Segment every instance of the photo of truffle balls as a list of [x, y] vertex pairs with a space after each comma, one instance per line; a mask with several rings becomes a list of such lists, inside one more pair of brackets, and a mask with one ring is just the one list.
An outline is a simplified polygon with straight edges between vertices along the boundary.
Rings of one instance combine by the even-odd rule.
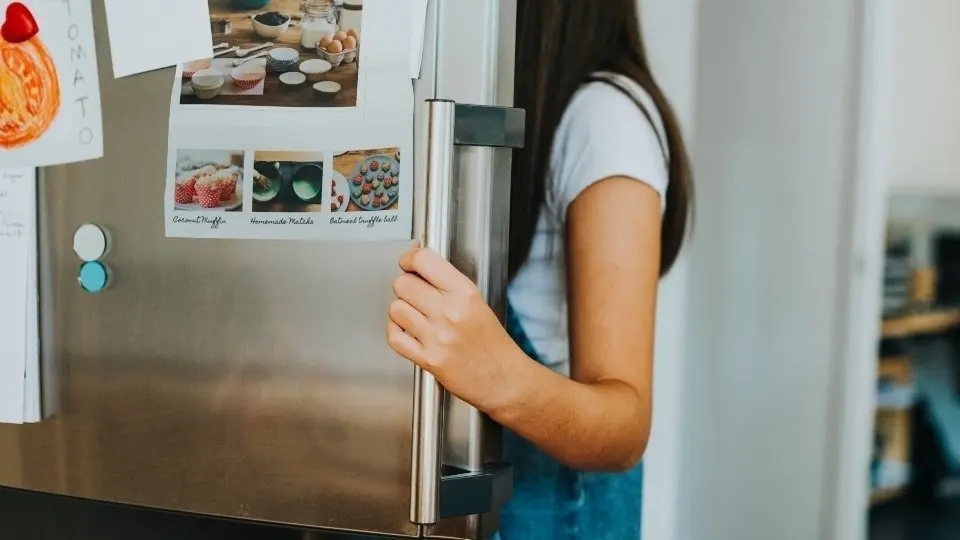
[[254, 212], [293, 213], [298, 212], [320, 212], [325, 210], [324, 154], [319, 152], [258, 151], [254, 153], [254, 161], [252, 177], [252, 207]]
[[181, 150], [177, 152], [176, 175], [174, 182], [173, 205], [177, 211], [237, 211], [242, 210], [243, 203], [244, 153], [239, 151], [205, 150]]
[[362, 3], [304, 0], [208, 0], [213, 42], [213, 58], [200, 59], [184, 64], [180, 81], [180, 103], [186, 105], [212, 105], [273, 107], [355, 107], [357, 103], [361, 38]]
[[[334, 183], [331, 187], [331, 210], [352, 212], [361, 211], [389, 211], [398, 210], [401, 177], [400, 172], [400, 152], [397, 147], [366, 150], [349, 151], [334, 157]], [[335, 183], [339, 181], [347, 183], [345, 187]], [[342, 198], [345, 190], [347, 196]]]

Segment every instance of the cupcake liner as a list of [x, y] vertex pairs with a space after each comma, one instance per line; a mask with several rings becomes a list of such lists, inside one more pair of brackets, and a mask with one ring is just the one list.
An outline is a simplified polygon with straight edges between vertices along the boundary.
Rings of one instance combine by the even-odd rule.
[[215, 208], [219, 207], [222, 189], [220, 187], [198, 186], [197, 191], [197, 197], [199, 205], [204, 208]]
[[210, 68], [212, 62], [208, 60], [203, 60], [201, 61], [197, 61], [191, 62], [185, 65], [182, 72], [182, 76], [183, 80], [190, 80], [194, 75], [196, 73], [201, 70]]
[[258, 67], [244, 69], [238, 68], [233, 70], [231, 77], [236, 87], [242, 90], [248, 90], [256, 87], [262, 82], [266, 75], [266, 70]]
[[221, 187], [220, 198], [221, 201], [228, 201], [233, 198], [236, 191], [237, 179], [232, 176], [230, 178], [223, 180]]
[[175, 190], [175, 202], [178, 204], [190, 204], [196, 194], [195, 186], [191, 183], [177, 184]]
[[220, 179], [208, 176], [197, 182], [196, 187], [197, 197], [199, 205], [204, 208], [214, 208], [219, 207], [224, 184]]

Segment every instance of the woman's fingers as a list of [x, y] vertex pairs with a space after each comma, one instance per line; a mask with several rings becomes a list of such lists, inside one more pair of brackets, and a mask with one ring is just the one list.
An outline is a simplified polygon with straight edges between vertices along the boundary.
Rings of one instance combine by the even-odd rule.
[[414, 338], [420, 340], [428, 337], [430, 332], [430, 324], [424, 314], [419, 311], [403, 299], [395, 299], [389, 306], [388, 314], [391, 321], [395, 323], [403, 330]]
[[440, 291], [456, 291], [473, 285], [471, 281], [462, 274], [448, 261], [432, 250], [421, 248], [415, 248], [402, 255], [399, 261], [400, 267], [406, 272], [417, 274]]
[[434, 316], [442, 310], [442, 295], [436, 288], [416, 274], [412, 273], [404, 273], [394, 281], [393, 288], [395, 295], [400, 299], [405, 301], [428, 318]]
[[397, 354], [419, 365], [422, 365], [424, 357], [423, 345], [412, 336], [404, 331], [399, 325], [392, 320], [389, 320], [387, 328], [387, 343]]

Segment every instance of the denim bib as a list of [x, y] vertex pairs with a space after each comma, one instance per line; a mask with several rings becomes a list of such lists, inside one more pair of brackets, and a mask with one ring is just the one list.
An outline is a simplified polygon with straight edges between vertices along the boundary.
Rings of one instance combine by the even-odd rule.
[[[636, 540], [640, 538], [643, 474], [642, 463], [623, 473], [582, 472], [566, 467], [540, 451], [531, 444], [508, 430], [504, 430], [504, 460], [514, 465], [514, 486], [513, 497], [503, 509], [496, 540]], [[506, 330], [526, 354], [537, 361], [543, 363], [512, 309], [507, 305]]]

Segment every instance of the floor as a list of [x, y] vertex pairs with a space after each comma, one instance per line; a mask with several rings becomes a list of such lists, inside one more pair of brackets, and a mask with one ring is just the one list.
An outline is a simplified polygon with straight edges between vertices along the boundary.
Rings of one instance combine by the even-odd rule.
[[910, 499], [888, 503], [871, 511], [869, 540], [957, 540], [960, 536], [960, 497], [932, 504], [922, 504]]

